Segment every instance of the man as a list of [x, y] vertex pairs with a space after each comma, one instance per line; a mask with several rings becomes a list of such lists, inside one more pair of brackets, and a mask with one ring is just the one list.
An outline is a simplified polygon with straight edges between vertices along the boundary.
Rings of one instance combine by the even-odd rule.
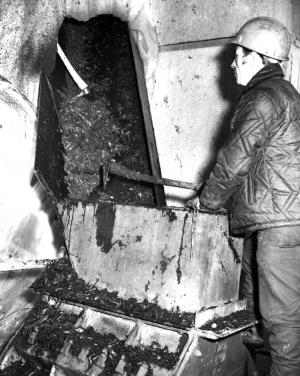
[[260, 310], [268, 336], [272, 356], [271, 376], [300, 376], [300, 370], [300, 96], [291, 84], [283, 79], [283, 72], [280, 64], [287, 60], [290, 47], [290, 35], [282, 24], [273, 19], [265, 17], [258, 17], [247, 22], [240, 30], [232, 42], [236, 47], [235, 58], [232, 64], [237, 83], [245, 86], [231, 123], [231, 134], [217, 155], [215, 166], [204, 186], [199, 199], [200, 207], [215, 209], [222, 208], [226, 204], [230, 211], [232, 232], [236, 234], [253, 235], [257, 237], [257, 256], [259, 287], [259, 300]]

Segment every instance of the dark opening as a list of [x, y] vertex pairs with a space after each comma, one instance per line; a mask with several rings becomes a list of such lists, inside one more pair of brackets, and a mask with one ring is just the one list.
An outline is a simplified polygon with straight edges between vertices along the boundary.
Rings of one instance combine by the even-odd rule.
[[[135, 69], [127, 24], [112, 16], [100, 16], [85, 22], [78, 22], [72, 19], [65, 19], [59, 34], [59, 43], [74, 68], [89, 86], [91, 92], [87, 95], [79, 96], [80, 90], [67, 71], [58, 55], [56, 59], [56, 66], [49, 79], [53, 92], [57, 111], [52, 111], [53, 116], [57, 115], [58, 122], [50, 121], [50, 115], [48, 110], [48, 127], [43, 120], [39, 122], [39, 130], [36, 165], [46, 179], [49, 186], [59, 198], [66, 196], [70, 199], [85, 201], [91, 201], [95, 199], [111, 200], [117, 203], [151, 205], [155, 203], [153, 186], [147, 184], [116, 177], [111, 175], [105, 190], [100, 189], [99, 166], [104, 163], [117, 162], [134, 171], [151, 174], [151, 169]], [[61, 148], [58, 140], [51, 145], [47, 133], [56, 132], [58, 128], [61, 135]], [[41, 98], [50, 94], [43, 85], [41, 89]], [[49, 160], [45, 158], [51, 154], [57, 159], [48, 164]], [[42, 105], [50, 106], [42, 99], [40, 113], [44, 111]]]

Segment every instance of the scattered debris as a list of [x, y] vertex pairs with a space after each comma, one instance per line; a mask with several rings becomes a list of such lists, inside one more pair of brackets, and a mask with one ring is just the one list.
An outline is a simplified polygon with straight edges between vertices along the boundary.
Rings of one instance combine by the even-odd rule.
[[217, 318], [210, 321], [200, 327], [200, 330], [207, 331], [212, 331], [220, 336], [226, 330], [231, 330], [234, 328], [241, 328], [246, 327], [255, 323], [255, 316], [250, 312], [246, 310], [240, 310], [229, 315], [222, 317]]
[[23, 350], [27, 350], [34, 345], [35, 350], [34, 353], [39, 356], [46, 356], [51, 359], [56, 359], [69, 333], [74, 330], [74, 326], [78, 318], [78, 315], [71, 313], [67, 313], [49, 305], [42, 301], [36, 305], [32, 312], [26, 320], [22, 328], [14, 342], [14, 346]]
[[39, 366], [38, 366], [32, 361], [21, 359], [12, 363], [7, 367], [4, 370], [0, 371], [1, 376], [21, 376], [19, 375], [26, 376], [49, 376], [50, 374], [51, 369], [51, 365], [43, 367]]
[[118, 297], [118, 292], [110, 292], [105, 289], [99, 290], [95, 286], [87, 284], [79, 277], [66, 257], [59, 260], [51, 261], [43, 274], [32, 286], [33, 289], [41, 294], [45, 294], [65, 300], [84, 304], [89, 306], [126, 314], [127, 315], [149, 321], [167, 325], [179, 328], [190, 328], [194, 326], [195, 320], [195, 313], [182, 312], [178, 309], [177, 311], [169, 311], [160, 307], [156, 304], [147, 301], [139, 302], [133, 298], [125, 300]]
[[66, 55], [76, 70], [91, 89], [91, 93], [77, 98], [78, 88], [62, 65], [58, 58], [56, 68], [50, 78], [56, 99], [58, 111], [58, 116], [62, 131], [62, 141], [64, 148], [64, 167], [67, 174], [66, 179], [70, 198], [84, 201], [96, 194], [103, 199], [108, 199], [111, 195], [115, 202], [153, 205], [154, 199], [152, 185], [126, 181], [126, 179], [113, 177], [103, 193], [99, 188], [100, 181], [99, 170], [101, 163], [122, 162], [127, 168], [145, 173], [150, 173], [149, 161], [144, 132], [144, 124], [139, 97], [134, 64], [128, 32], [127, 24], [119, 19], [109, 15], [96, 17], [84, 23], [70, 19], [65, 19], [60, 35], [60, 43]]
[[[35, 307], [23, 324], [22, 328], [13, 341], [11, 347], [17, 356], [3, 371], [0, 375], [11, 376], [18, 375], [49, 376], [51, 367], [55, 365], [65, 370], [75, 371], [84, 374], [88, 371], [101, 369], [101, 376], [111, 376], [119, 369], [126, 370], [129, 375], [136, 375], [141, 374], [148, 376], [152, 376], [151, 365], [169, 370], [175, 367], [186, 343], [188, 338], [187, 334], [181, 335], [178, 346], [175, 352], [170, 352], [167, 346], [163, 347], [155, 340], [148, 346], [128, 344], [125, 339], [118, 338], [115, 334], [107, 332], [97, 332], [93, 326], [93, 319], [87, 327], [80, 325], [82, 315], [61, 309], [59, 305], [52, 306], [41, 300]], [[94, 322], [98, 322], [96, 317]]]

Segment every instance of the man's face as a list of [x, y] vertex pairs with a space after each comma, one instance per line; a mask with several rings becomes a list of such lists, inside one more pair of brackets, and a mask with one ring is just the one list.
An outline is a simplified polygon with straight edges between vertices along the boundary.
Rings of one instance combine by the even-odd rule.
[[251, 54], [247, 55], [245, 55], [245, 53], [242, 47], [238, 46], [236, 48], [235, 54], [235, 58], [232, 63], [231, 66], [234, 72], [237, 83], [237, 84], [241, 85], [246, 86], [251, 79], [253, 75], [253, 66], [251, 56]]

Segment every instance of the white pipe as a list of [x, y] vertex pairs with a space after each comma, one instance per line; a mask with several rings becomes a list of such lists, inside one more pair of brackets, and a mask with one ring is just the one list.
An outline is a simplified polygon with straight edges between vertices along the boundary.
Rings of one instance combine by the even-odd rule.
[[57, 50], [58, 54], [63, 62], [66, 68], [77, 85], [83, 93], [88, 92], [88, 86], [86, 82], [82, 79], [73, 67], [61, 48], [59, 44], [57, 44]]

